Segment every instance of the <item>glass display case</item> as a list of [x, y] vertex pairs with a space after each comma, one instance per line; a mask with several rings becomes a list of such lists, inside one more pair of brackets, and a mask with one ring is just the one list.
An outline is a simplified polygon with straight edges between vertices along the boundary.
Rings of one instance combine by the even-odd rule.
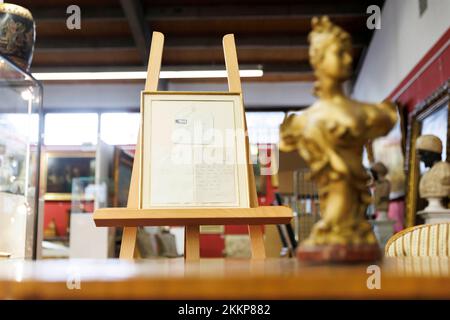
[[0, 55], [0, 251], [3, 257], [16, 258], [36, 258], [37, 252], [39, 185], [40, 133], [39, 128], [42, 111], [42, 85], [29, 74], [24, 72], [8, 60]]

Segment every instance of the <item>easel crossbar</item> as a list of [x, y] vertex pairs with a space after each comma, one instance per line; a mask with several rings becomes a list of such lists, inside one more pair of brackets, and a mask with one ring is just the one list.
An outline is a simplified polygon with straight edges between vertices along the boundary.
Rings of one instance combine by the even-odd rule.
[[243, 225], [250, 224], [284, 224], [289, 223], [292, 218], [292, 211], [287, 207], [278, 206], [280, 207], [261, 206], [256, 208], [227, 208], [189, 209], [185, 208], [179, 209], [140, 209], [118, 208], [107, 208], [96, 210], [94, 216], [94, 220], [97, 227], [125, 227], [148, 226], [175, 226], [198, 225], [234, 225], [239, 224]]

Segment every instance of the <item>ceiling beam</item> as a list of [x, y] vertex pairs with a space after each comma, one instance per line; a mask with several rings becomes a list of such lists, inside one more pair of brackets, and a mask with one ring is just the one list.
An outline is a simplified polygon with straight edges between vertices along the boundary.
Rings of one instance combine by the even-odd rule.
[[382, 5], [383, 1], [377, 0], [365, 1], [350, 2], [343, 5], [338, 5], [334, 2], [324, 3], [316, 2], [297, 4], [279, 4], [263, 5], [245, 4], [245, 0], [241, 5], [212, 5], [190, 6], [181, 5], [161, 6], [149, 5], [146, 11], [145, 17], [150, 20], [158, 19], [168, 19], [172, 20], [185, 19], [200, 19], [233, 18], [239, 17], [246, 18], [263, 18], [278, 17], [301, 18], [309, 18], [320, 15], [337, 16], [343, 16], [347, 15], [356, 16], [367, 16], [366, 10], [369, 5], [374, 4]]
[[[64, 66], [56, 66], [52, 65], [45, 67], [46, 66], [33, 65], [33, 72], [95, 72], [128, 71], [139, 71], [137, 70], [145, 71], [144, 66]], [[262, 65], [248, 64], [241, 64], [239, 68], [243, 70], [248, 69], [262, 68], [265, 74], [280, 74], [311, 73], [312, 70], [308, 62], [297, 62], [291, 63], [282, 64], [284, 63], [274, 64], [266, 63]], [[187, 64], [183, 65], [177, 64], [169, 64], [162, 67], [162, 71], [187, 70], [210, 70], [213, 68], [208, 64], [195, 64], [197, 65]], [[225, 65], [218, 65], [212, 69], [225, 70]]]
[[148, 24], [145, 20], [143, 12], [143, 8], [141, 2], [138, 0], [120, 0], [121, 5], [127, 18], [132, 34], [139, 51], [142, 61], [144, 65], [146, 64], [148, 59], [151, 36], [150, 30]]
[[[116, 19], [125, 19], [124, 11], [119, 7], [95, 7], [85, 8], [81, 7], [81, 18], [89, 20], [93, 19], [98, 20], [109, 19], [107, 20]], [[37, 21], [43, 20], [47, 21], [67, 19], [68, 15], [66, 11], [67, 7], [60, 6], [56, 7], [52, 7], [38, 8], [32, 10], [33, 18]]]
[[[206, 5], [196, 6], [174, 5], [150, 5], [146, 6], [141, 4], [140, 0], [120, 0], [121, 8], [116, 6], [86, 7], [82, 7], [82, 19], [121, 19], [128, 18], [128, 13], [138, 20], [140, 15], [149, 20], [172, 20], [195, 19], [234, 19], [238, 18], [249, 19], [292, 18], [309, 19], [314, 16], [325, 15], [332, 17], [358, 16], [363, 17], [367, 16], [366, 10], [369, 5], [375, 4], [381, 7], [384, 1], [378, 0], [350, 2], [340, 6], [335, 3], [326, 3], [316, 2], [299, 4], [281, 5], [277, 4], [265, 5], [253, 5], [249, 4], [233, 5]], [[55, 7], [44, 7], [32, 8], [33, 16], [36, 20], [61, 20], [67, 17], [66, 6], [59, 6]]]
[[95, 37], [75, 37], [71, 38], [55, 37], [57, 38], [49, 37], [42, 37], [36, 42], [35, 49], [38, 51], [42, 50], [53, 51], [86, 49], [90, 49], [94, 51], [100, 48], [124, 48], [135, 47], [135, 43], [132, 38], [126, 37], [105, 37], [100, 39]]
[[[72, 37], [68, 38], [60, 37], [49, 37], [43, 36], [36, 43], [36, 50], [62, 50], [81, 49], [85, 48], [94, 50], [98, 48], [110, 48], [133, 47], [135, 42], [128, 37], [104, 37], [99, 39], [98, 37]], [[308, 48], [309, 46], [307, 39], [307, 35], [282, 35], [275, 37], [252, 35], [243, 35], [235, 34], [237, 48], [265, 47], [291, 47], [295, 48], [302, 47]], [[221, 37], [205, 36], [188, 36], [184, 37], [173, 35], [166, 35], [165, 44], [165, 48], [203, 48], [206, 50], [213, 48], [222, 48]], [[367, 42], [368, 34], [353, 34], [353, 46], [357, 48], [365, 46]]]

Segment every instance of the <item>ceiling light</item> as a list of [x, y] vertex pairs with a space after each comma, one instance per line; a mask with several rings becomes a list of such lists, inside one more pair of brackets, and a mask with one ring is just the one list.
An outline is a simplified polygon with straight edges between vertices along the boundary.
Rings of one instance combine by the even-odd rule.
[[[123, 80], [146, 79], [147, 75], [147, 71], [112, 71], [110, 72], [43, 72], [33, 73], [34, 79], [46, 81], [59, 81], [82, 80]], [[226, 70], [184, 70], [180, 71], [160, 71], [160, 79], [175, 79], [212, 78], [226, 78], [227, 74]], [[240, 70], [240, 77], [263, 77], [263, 70], [259, 69], [249, 69], [247, 70]]]

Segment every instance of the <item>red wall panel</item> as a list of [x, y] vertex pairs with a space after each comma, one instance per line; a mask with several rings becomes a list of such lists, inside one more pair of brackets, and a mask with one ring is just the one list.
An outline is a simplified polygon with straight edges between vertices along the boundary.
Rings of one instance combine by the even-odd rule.
[[58, 236], [67, 236], [67, 230], [69, 219], [69, 214], [71, 206], [71, 201], [46, 201], [44, 207], [44, 229], [47, 228], [49, 223], [54, 219], [56, 226], [56, 231]]
[[419, 102], [423, 100], [433, 92], [437, 88], [444, 82], [441, 67], [441, 58], [438, 58], [427, 67], [426, 69], [419, 77], [415, 82], [417, 82], [417, 97]]
[[[69, 216], [71, 208], [71, 201], [46, 201], [44, 205], [44, 230], [53, 219], [56, 225], [56, 231], [58, 236], [67, 236], [67, 232], [69, 225]], [[85, 210], [88, 212], [93, 212], [94, 206], [93, 202], [86, 202], [85, 205]]]
[[223, 235], [219, 234], [200, 234], [200, 257], [205, 258], [218, 258], [223, 257], [223, 253], [225, 248], [225, 244]]
[[392, 92], [387, 99], [394, 100], [407, 107], [410, 113], [416, 105], [428, 97], [450, 77], [450, 27], [447, 31], [424, 56], [411, 71]]
[[442, 69], [442, 73], [444, 76], [445, 78], [445, 75], [450, 75], [450, 47], [447, 47], [447, 48], [444, 54], [443, 53], [443, 57], [441, 60]]
[[248, 225], [227, 225], [226, 224], [224, 233], [227, 234], [248, 234]]

